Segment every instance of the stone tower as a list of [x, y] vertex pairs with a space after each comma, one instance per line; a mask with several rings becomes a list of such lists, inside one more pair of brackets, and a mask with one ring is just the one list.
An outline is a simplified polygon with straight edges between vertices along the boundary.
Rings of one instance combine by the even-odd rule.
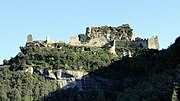
[[74, 36], [70, 37], [70, 44], [74, 45], [77, 44], [78, 44], [78, 37], [77, 36]]
[[114, 39], [112, 47], [109, 49], [109, 53], [114, 54], [112, 55], [117, 55], [115, 49], [115, 43], [116, 45], [115, 41]]
[[159, 49], [159, 45], [158, 38], [157, 36], [154, 37], [153, 35], [153, 37], [148, 39], [148, 48], [151, 49]]
[[32, 34], [29, 34], [27, 37], [27, 42], [32, 42], [33, 41]]

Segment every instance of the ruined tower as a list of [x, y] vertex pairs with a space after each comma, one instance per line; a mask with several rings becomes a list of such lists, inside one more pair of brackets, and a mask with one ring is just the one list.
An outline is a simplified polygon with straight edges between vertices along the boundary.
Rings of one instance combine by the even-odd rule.
[[78, 44], [78, 37], [77, 36], [73, 36], [71, 37], [70, 38], [70, 44], [74, 45]]
[[112, 55], [117, 55], [115, 49], [115, 47], [116, 43], [114, 39], [113, 42], [112, 46], [109, 50], [109, 53], [114, 54]]
[[154, 37], [153, 35], [153, 37], [148, 39], [148, 48], [151, 49], [159, 49], [159, 45], [158, 38], [157, 36]]
[[27, 37], [27, 42], [32, 42], [33, 41], [32, 34], [29, 34]]

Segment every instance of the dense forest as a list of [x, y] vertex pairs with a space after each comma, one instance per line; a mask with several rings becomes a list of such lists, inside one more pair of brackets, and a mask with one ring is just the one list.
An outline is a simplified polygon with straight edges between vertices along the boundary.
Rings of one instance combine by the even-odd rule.
[[[8, 60], [3, 60], [4, 64], [0, 68], [0, 100], [3, 101], [172, 101], [178, 101], [179, 98], [178, 89], [174, 89], [179, 87], [178, 82], [180, 79], [180, 37], [167, 49], [160, 50], [145, 49], [125, 47], [116, 47], [116, 50], [119, 56], [114, 56], [106, 51], [108, 50], [104, 48], [93, 47], [77, 46], [73, 46], [61, 43], [57, 44], [52, 44], [51, 46], [47, 46], [42, 42], [35, 42], [29, 43], [24, 47], [20, 47], [21, 52], [15, 57]], [[88, 90], [90, 91], [79, 91], [76, 87], [67, 89], [66, 90], [60, 89], [58, 85], [55, 80], [49, 80], [40, 75], [36, 72], [32, 74], [23, 72], [26, 69], [30, 67], [32, 67], [37, 70], [45, 68], [52, 70], [60, 69], [75, 70], [83, 70], [87, 71], [91, 75], [97, 75], [108, 79], [113, 82], [112, 88], [108, 91]], [[128, 50], [135, 51], [133, 57], [125, 56], [122, 55], [123, 50]], [[172, 95], [177, 92], [176, 96]]]

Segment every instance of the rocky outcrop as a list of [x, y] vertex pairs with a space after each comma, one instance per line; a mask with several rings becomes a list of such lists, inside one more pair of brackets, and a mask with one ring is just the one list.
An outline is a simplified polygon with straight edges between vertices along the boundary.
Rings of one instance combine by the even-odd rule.
[[[135, 40], [136, 35], [135, 34], [134, 32], [133, 34], [133, 29], [131, 29], [131, 27], [127, 24], [123, 24], [122, 26], [114, 27], [109, 26], [95, 27], [88, 27], [86, 28], [86, 32], [84, 36], [83, 35], [79, 36], [79, 40], [80, 42], [84, 41], [82, 42], [87, 42], [89, 41], [90, 38], [90, 40], [95, 38], [104, 37], [108, 39], [109, 41], [112, 40], [110, 41], [115, 40], [123, 40], [130, 41]], [[88, 40], [86, 40], [87, 38]]]
[[123, 52], [123, 56], [133, 57], [132, 56], [132, 52], [129, 50], [126, 51], [125, 49]]
[[79, 37], [79, 41], [84, 44], [90, 46], [97, 46], [101, 47], [104, 46], [104, 45], [109, 43], [114, 40], [119, 41], [123, 40], [126, 41], [130, 41], [135, 40], [136, 35], [131, 31], [133, 31], [128, 24], [123, 24], [122, 26], [114, 27], [109, 26], [95, 27], [88, 27], [86, 28], [86, 32], [85, 34], [81, 34], [77, 37]]
[[23, 71], [26, 73], [28, 73], [33, 74], [34, 70], [33, 71], [33, 67], [28, 67]]
[[[46, 68], [41, 71], [40, 69], [39, 72], [39, 73], [43, 72], [42, 73], [41, 75], [45, 77], [47, 79], [53, 80], [56, 81], [61, 89], [65, 89], [77, 87], [78, 89], [82, 91], [86, 90], [90, 90], [94, 89], [102, 91], [106, 91], [110, 89], [112, 85], [112, 82], [110, 80], [91, 74], [87, 73], [89, 72], [82, 71], [72, 70], [68, 70], [60, 69], [52, 71], [53, 70], [49, 70]], [[37, 70], [36, 71], [37, 73]]]
[[80, 78], [82, 79], [75, 79], [73, 78], [61, 80], [57, 81], [62, 85], [59, 87], [62, 87], [62, 89], [72, 88], [76, 87], [80, 90], [83, 91], [95, 89], [94, 90], [104, 91], [108, 91], [112, 86], [112, 82], [108, 80], [106, 80], [100, 77], [92, 75], [86, 75], [82, 77]]
[[[60, 87], [60, 88], [64, 89], [77, 87], [78, 89], [82, 91], [83, 90], [89, 90], [93, 89], [100, 90], [108, 90], [104, 88], [107, 87], [109, 87], [109, 89], [112, 84], [109, 80], [93, 75], [91, 75], [87, 72], [83, 71], [67, 70], [58, 70], [57, 74], [59, 74], [59, 75], [55, 77], [58, 77], [57, 81]], [[103, 81], [103, 85], [101, 84]]]

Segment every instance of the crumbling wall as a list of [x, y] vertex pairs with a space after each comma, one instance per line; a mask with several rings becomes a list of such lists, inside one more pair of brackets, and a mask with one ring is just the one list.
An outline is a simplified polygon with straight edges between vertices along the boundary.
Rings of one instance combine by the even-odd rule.
[[78, 37], [77, 36], [73, 36], [71, 37], [70, 38], [70, 44], [74, 45], [78, 44]]
[[148, 48], [151, 49], [159, 49], [159, 45], [158, 38], [157, 36], [154, 37], [153, 35], [153, 37], [148, 39]]
[[87, 43], [86, 44], [86, 45], [91, 46], [96, 46], [101, 47], [107, 44], [108, 43], [109, 43], [108, 39], [104, 37], [101, 37], [92, 39]]
[[148, 40], [146, 39], [137, 39], [139, 40], [132, 41], [132, 45], [137, 47], [144, 48], [148, 48]]
[[96, 38], [104, 37], [108, 39], [109, 41], [113, 41], [114, 40], [118, 41], [122, 40], [129, 41], [135, 40], [136, 35], [135, 34], [133, 31], [133, 29], [127, 24], [123, 24], [122, 26], [114, 27], [109, 26], [93, 27], [88, 27], [86, 28], [86, 32], [83, 36], [82, 34], [78, 36], [80, 37], [79, 38], [80, 42], [88, 42], [88, 41], [93, 39]]

